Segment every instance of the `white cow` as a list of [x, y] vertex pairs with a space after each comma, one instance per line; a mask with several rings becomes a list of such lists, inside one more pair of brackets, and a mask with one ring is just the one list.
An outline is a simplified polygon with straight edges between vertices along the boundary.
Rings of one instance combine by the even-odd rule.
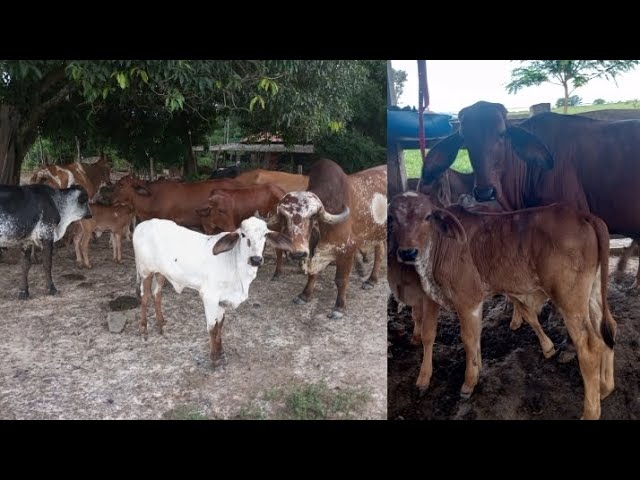
[[141, 222], [134, 231], [133, 238], [136, 268], [142, 301], [140, 326], [143, 334], [147, 333], [147, 304], [149, 293], [153, 293], [157, 324], [161, 333], [165, 322], [161, 309], [161, 293], [165, 280], [169, 280], [179, 295], [185, 287], [197, 290], [203, 300], [210, 339], [210, 357], [215, 367], [222, 361], [222, 329], [226, 309], [236, 309], [248, 296], [250, 283], [256, 278], [258, 266], [262, 265], [265, 242], [276, 248], [291, 251], [291, 240], [281, 233], [270, 231], [263, 220], [253, 217], [243, 220], [235, 232], [225, 232], [210, 236], [179, 226], [173, 220], [153, 219]]

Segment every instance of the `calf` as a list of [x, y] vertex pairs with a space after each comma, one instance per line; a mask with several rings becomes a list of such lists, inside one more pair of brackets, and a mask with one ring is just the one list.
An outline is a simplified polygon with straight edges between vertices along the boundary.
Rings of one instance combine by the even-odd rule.
[[[209, 198], [208, 206], [197, 210], [202, 220], [202, 228], [206, 234], [212, 234], [221, 231], [233, 231], [239, 227], [241, 221], [252, 216], [257, 212], [262, 216], [267, 216], [275, 213], [278, 204], [286, 192], [276, 185], [265, 184], [245, 188], [231, 189], [214, 189]], [[276, 250], [276, 267], [273, 277], [274, 279], [280, 276], [282, 263], [282, 250]]]
[[147, 305], [149, 294], [153, 294], [157, 325], [161, 334], [165, 321], [161, 310], [162, 288], [167, 279], [179, 295], [185, 287], [198, 291], [203, 301], [210, 340], [210, 357], [215, 367], [222, 361], [222, 329], [226, 310], [236, 308], [247, 299], [250, 285], [257, 275], [257, 268], [262, 265], [265, 242], [277, 248], [289, 250], [291, 246], [291, 240], [279, 233], [270, 231], [263, 220], [253, 217], [242, 221], [239, 228], [233, 232], [209, 236], [181, 227], [169, 220], [155, 219], [142, 222], [134, 230], [133, 241], [137, 276], [142, 297], [141, 318], [140, 322], [142, 333], [147, 334]]
[[133, 212], [131, 208], [123, 205], [115, 206], [107, 206], [93, 203], [92, 208], [93, 217], [89, 219], [85, 219], [81, 220], [77, 223], [73, 239], [76, 256], [76, 261], [79, 267], [92, 268], [89, 258], [89, 243], [94, 232], [98, 238], [105, 231], [111, 232], [111, 240], [113, 251], [113, 259], [118, 263], [122, 263], [122, 256], [121, 245], [123, 233], [128, 232], [133, 216]]
[[69, 188], [58, 190], [46, 185], [2, 186], [0, 188], [0, 247], [19, 246], [23, 252], [22, 279], [18, 298], [26, 300], [29, 296], [28, 275], [31, 265], [31, 252], [33, 245], [44, 249], [43, 262], [49, 295], [58, 293], [51, 276], [53, 244], [63, 236], [68, 226], [74, 221], [91, 217], [87, 193], [82, 187], [75, 185]]
[[461, 334], [467, 356], [465, 380], [460, 393], [464, 397], [470, 396], [477, 383], [481, 366], [480, 340], [483, 300], [497, 293], [506, 294], [516, 303], [538, 335], [545, 352], [553, 346], [540, 327], [536, 314], [549, 296], [563, 315], [569, 333], [576, 347], [585, 390], [583, 418], [596, 419], [600, 417], [600, 400], [610, 394], [614, 387], [613, 368], [613, 349], [616, 325], [607, 306], [607, 286], [609, 251], [609, 238], [606, 225], [599, 218], [559, 204], [504, 213], [472, 213], [457, 205], [442, 209], [438, 208], [424, 195], [413, 193], [395, 197], [391, 205], [391, 213], [397, 225], [398, 260], [415, 267], [427, 296], [427, 306], [422, 322], [422, 339], [425, 353], [417, 385], [422, 391], [428, 387], [432, 370], [431, 355], [439, 308], [443, 307], [456, 310], [461, 324]]

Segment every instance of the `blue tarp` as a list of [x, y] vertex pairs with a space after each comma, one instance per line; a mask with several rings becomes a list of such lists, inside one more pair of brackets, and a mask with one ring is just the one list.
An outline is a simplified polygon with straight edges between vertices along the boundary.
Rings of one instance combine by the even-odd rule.
[[[387, 110], [387, 134], [388, 144], [396, 144], [405, 149], [419, 149], [419, 115], [417, 111], [399, 110]], [[423, 115], [425, 115], [425, 133], [427, 140], [427, 147], [436, 140], [445, 137], [454, 131], [450, 121], [455, 120], [454, 115], [428, 112]]]

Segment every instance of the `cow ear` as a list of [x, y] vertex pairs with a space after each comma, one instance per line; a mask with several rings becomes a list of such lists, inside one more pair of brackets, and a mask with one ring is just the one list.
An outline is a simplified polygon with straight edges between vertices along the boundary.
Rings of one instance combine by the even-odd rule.
[[455, 159], [459, 150], [463, 144], [463, 138], [457, 131], [437, 143], [431, 148], [427, 154], [422, 168], [421, 183], [425, 185], [430, 184], [439, 177], [451, 166]]
[[208, 207], [204, 208], [196, 209], [196, 212], [199, 216], [204, 217], [208, 217], [211, 211], [211, 207]]
[[548, 170], [554, 167], [554, 160], [552, 155], [544, 144], [534, 135], [522, 128], [513, 126], [507, 128], [506, 135], [510, 140], [513, 147], [519, 157], [527, 162]]
[[289, 252], [293, 250], [293, 244], [291, 239], [287, 236], [279, 232], [269, 231], [266, 235], [267, 244], [277, 249], [289, 251]]
[[135, 186], [134, 189], [136, 193], [142, 196], [147, 196], [145, 197], [151, 196], [151, 194], [145, 187], [141, 186]]
[[240, 238], [240, 234], [235, 232], [227, 234], [217, 241], [212, 250], [214, 256], [220, 253], [226, 252], [232, 249], [236, 244]]
[[455, 238], [460, 243], [465, 243], [467, 240], [466, 232], [456, 217], [446, 210], [440, 209], [434, 209], [425, 219], [429, 221], [443, 234], [451, 238]]

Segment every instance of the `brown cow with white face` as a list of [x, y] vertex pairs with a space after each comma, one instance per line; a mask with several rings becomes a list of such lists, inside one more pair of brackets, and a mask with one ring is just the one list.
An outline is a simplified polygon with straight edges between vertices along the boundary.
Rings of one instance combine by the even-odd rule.
[[372, 288], [377, 281], [384, 254], [384, 244], [386, 236], [387, 204], [387, 174], [386, 165], [365, 170], [348, 176], [339, 165], [330, 160], [323, 159], [316, 162], [310, 170], [308, 191], [289, 192], [279, 203], [276, 217], [270, 220], [270, 225], [280, 225], [281, 231], [293, 241], [291, 257], [304, 261], [304, 268], [308, 276], [308, 282], [302, 293], [293, 300], [300, 305], [309, 300], [315, 287], [318, 274], [332, 261], [336, 261], [336, 273], [335, 282], [338, 289], [336, 304], [328, 318], [336, 319], [344, 317], [348, 282], [357, 250], [375, 248], [375, 258], [372, 272], [362, 288]]
[[562, 314], [569, 333], [576, 347], [585, 390], [583, 418], [596, 419], [600, 417], [600, 400], [610, 394], [614, 387], [613, 349], [616, 325], [607, 306], [607, 286], [609, 251], [609, 238], [606, 225], [599, 218], [560, 204], [505, 213], [472, 213], [457, 205], [443, 209], [435, 207], [428, 197], [412, 192], [394, 198], [390, 208], [398, 244], [397, 255], [399, 261], [415, 267], [428, 298], [422, 325], [422, 338], [425, 354], [417, 385], [423, 390], [428, 387], [432, 371], [431, 357], [439, 309], [443, 307], [457, 312], [461, 325], [461, 334], [467, 356], [465, 380], [460, 393], [464, 397], [470, 396], [478, 381], [481, 365], [480, 341], [483, 301], [490, 295], [500, 293], [508, 295], [519, 307], [538, 336], [544, 352], [554, 347], [540, 327], [536, 314], [549, 296]]

